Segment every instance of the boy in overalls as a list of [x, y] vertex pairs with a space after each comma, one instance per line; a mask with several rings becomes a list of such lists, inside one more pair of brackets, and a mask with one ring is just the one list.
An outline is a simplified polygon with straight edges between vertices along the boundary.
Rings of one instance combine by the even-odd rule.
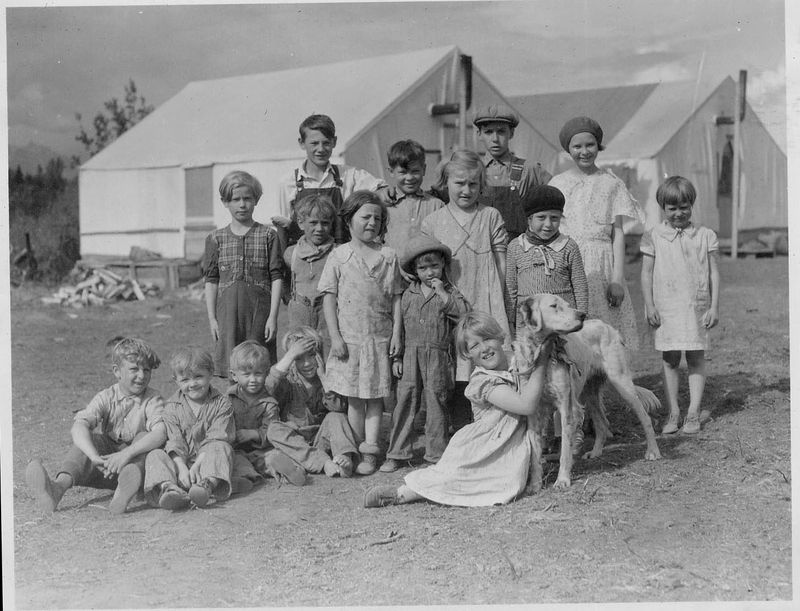
[[509, 150], [509, 143], [519, 122], [518, 114], [506, 105], [501, 103], [477, 108], [473, 120], [479, 139], [485, 146], [487, 153], [484, 160], [486, 165], [486, 184], [478, 202], [485, 205], [495, 207], [502, 215], [510, 241], [526, 231], [527, 219], [520, 202], [528, 191], [538, 185], [546, 185], [552, 176], [538, 162], [534, 164], [516, 156]]

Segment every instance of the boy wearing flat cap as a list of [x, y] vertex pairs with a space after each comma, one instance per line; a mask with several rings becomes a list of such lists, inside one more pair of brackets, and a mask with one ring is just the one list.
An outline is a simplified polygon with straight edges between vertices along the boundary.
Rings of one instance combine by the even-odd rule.
[[573, 239], [560, 233], [559, 228], [566, 199], [559, 189], [548, 185], [539, 185], [527, 192], [520, 202], [527, 219], [527, 231], [510, 242], [507, 251], [506, 267], [507, 313], [510, 328], [514, 334], [519, 327], [516, 321], [517, 303], [538, 293], [554, 294], [564, 299], [574, 308], [584, 313], [588, 313], [588, 285], [578, 245]]
[[453, 387], [454, 361], [452, 353], [454, 328], [459, 318], [470, 309], [470, 305], [457, 289], [448, 281], [446, 270], [452, 256], [449, 248], [434, 238], [422, 233], [410, 237], [399, 258], [402, 270], [415, 279], [404, 292], [401, 299], [402, 326], [404, 338], [403, 354], [394, 357], [393, 372], [399, 379], [397, 390], [397, 402], [392, 414], [392, 424], [386, 460], [380, 469], [383, 473], [398, 470], [400, 463], [412, 460], [413, 422], [424, 396], [426, 408], [424, 461], [431, 463], [437, 463], [447, 445], [448, 417], [445, 411], [449, 395]]
[[477, 108], [473, 118], [478, 137], [488, 151], [485, 157], [486, 171], [486, 184], [481, 195], [480, 203], [497, 208], [502, 215], [510, 240], [525, 232], [527, 224], [525, 216], [519, 202], [534, 186], [547, 184], [552, 176], [538, 163], [532, 163], [517, 157], [510, 151], [509, 143], [519, 122], [519, 118], [516, 112], [505, 104], [499, 103]]

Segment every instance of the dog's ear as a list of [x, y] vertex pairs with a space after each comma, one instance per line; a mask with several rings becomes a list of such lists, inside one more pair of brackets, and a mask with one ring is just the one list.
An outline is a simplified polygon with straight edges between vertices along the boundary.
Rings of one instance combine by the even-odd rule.
[[540, 305], [538, 296], [534, 296], [525, 300], [520, 304], [519, 309], [523, 321], [525, 325], [530, 327], [535, 331], [539, 331], [542, 326], [542, 318]]

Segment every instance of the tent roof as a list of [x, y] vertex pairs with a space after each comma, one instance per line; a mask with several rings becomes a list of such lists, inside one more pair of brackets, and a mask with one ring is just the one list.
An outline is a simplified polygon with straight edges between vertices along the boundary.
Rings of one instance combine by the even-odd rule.
[[[309, 114], [322, 113], [332, 116], [336, 124], [339, 152], [376, 120], [406, 92], [458, 53], [457, 47], [448, 46], [400, 54], [266, 73], [191, 82], [137, 125], [83, 165], [82, 169], [98, 170], [208, 164], [223, 161], [229, 162], [294, 158], [300, 154], [297, 143], [299, 123]], [[365, 83], [373, 84], [365, 90]]]

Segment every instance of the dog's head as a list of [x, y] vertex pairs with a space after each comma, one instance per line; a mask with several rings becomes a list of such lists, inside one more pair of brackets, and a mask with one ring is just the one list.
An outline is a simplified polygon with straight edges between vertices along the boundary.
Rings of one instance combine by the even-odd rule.
[[564, 299], [552, 294], [541, 293], [526, 299], [520, 304], [518, 310], [524, 325], [542, 338], [555, 334], [561, 335], [580, 330], [583, 326], [585, 315], [571, 307]]

